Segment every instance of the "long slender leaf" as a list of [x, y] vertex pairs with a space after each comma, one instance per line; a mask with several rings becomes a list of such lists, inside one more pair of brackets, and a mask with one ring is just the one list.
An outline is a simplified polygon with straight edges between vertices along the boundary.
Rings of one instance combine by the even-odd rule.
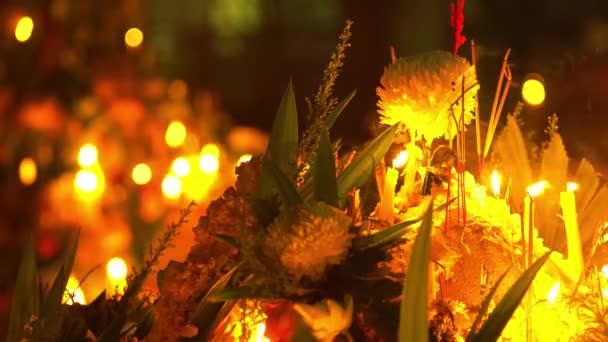
[[235, 238], [231, 236], [223, 234], [214, 233], [210, 234], [217, 239], [235, 248], [240, 250], [241, 246]]
[[266, 160], [265, 164], [270, 168], [272, 179], [284, 204], [291, 207], [292, 206], [299, 204], [303, 202], [300, 196], [297, 191], [295, 184], [293, 184], [285, 173], [271, 160]]
[[239, 264], [218, 279], [216, 283], [212, 285], [203, 298], [200, 300], [191, 317], [190, 323], [196, 326], [199, 332], [198, 336], [206, 340], [213, 328], [214, 319], [221, 308], [223, 304], [211, 301], [211, 294], [215, 293], [225, 288], [235, 271], [239, 268], [240, 264]]
[[490, 315], [488, 319], [480, 329], [478, 333], [469, 340], [474, 342], [491, 341], [497, 340], [500, 335], [532, 283], [536, 275], [550, 256], [550, 251], [531, 265], [518, 279], [508, 291]]
[[399, 124], [395, 124], [386, 130], [373, 141], [352, 161], [348, 167], [338, 178], [338, 194], [341, 199], [345, 197], [354, 187], [362, 186], [373, 173], [375, 167], [388, 150], [398, 129]]
[[266, 157], [263, 165], [260, 177], [260, 183], [257, 196], [260, 199], [268, 199], [273, 195], [274, 184], [272, 180], [273, 176], [267, 161], [272, 160], [284, 174], [290, 174], [296, 163], [298, 144], [298, 119], [294, 92], [291, 79], [283, 96], [276, 116], [274, 122], [265, 156]]
[[[359, 237], [353, 240], [353, 248], [357, 250], [364, 250], [392, 242], [404, 236], [411, 228], [411, 226], [421, 221], [423, 218], [415, 218], [417, 219], [406, 220], [389, 227], [370, 235]], [[458, 197], [454, 197], [447, 202], [440, 205], [434, 208], [434, 211], [439, 211], [444, 210], [446, 206], [453, 202]]]
[[353, 90], [348, 96], [341, 101], [327, 117], [325, 121], [325, 124], [328, 130], [332, 127], [335, 122], [344, 109], [356, 94], [357, 90]]
[[473, 336], [478, 329], [485, 316], [487, 315], [491, 301], [495, 293], [506, 276], [512, 267], [511, 265], [501, 276], [495, 283], [490, 290], [482, 302], [481, 307], [477, 314], [476, 318], [473, 324], [470, 329], [469, 335], [467, 337], [467, 342], [471, 342], [470, 341]]
[[31, 234], [26, 241], [21, 259], [16, 282], [10, 314], [7, 339], [7, 342], [20, 341], [23, 335], [25, 326], [30, 320], [32, 316], [38, 316], [40, 302], [39, 291], [39, 281], [36, 262], [34, 238]]
[[68, 246], [66, 250], [65, 258], [64, 262], [55, 278], [48, 295], [44, 302], [44, 307], [42, 308], [43, 314], [51, 314], [61, 305], [64, 295], [66, 286], [73, 267], [74, 262], [79, 242], [80, 231], [78, 231], [76, 236]]
[[399, 338], [399, 342], [429, 342], [428, 313], [428, 278], [431, 243], [432, 213], [433, 211], [433, 200], [431, 199], [430, 203], [423, 216], [423, 220], [416, 238], [408, 266], [407, 278], [404, 285], [403, 296], [400, 309]]
[[112, 342], [119, 341], [123, 328], [127, 321], [126, 315], [120, 312], [118, 315], [102, 333], [96, 340], [98, 342]]
[[338, 192], [336, 174], [334, 155], [328, 132], [324, 131], [321, 135], [319, 142], [319, 148], [317, 153], [317, 157], [315, 165], [315, 171], [313, 180], [315, 192], [315, 199], [326, 203], [333, 206], [338, 206]]

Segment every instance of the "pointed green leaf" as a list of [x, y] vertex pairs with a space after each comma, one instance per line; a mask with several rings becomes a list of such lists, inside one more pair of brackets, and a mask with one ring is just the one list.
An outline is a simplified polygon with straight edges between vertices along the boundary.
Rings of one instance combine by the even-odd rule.
[[315, 192], [315, 199], [318, 201], [322, 201], [332, 206], [338, 206], [338, 192], [334, 156], [328, 132], [324, 131], [321, 135], [319, 142], [319, 148], [317, 153], [317, 157], [315, 165], [315, 171], [313, 180]]
[[192, 324], [198, 328], [198, 336], [207, 340], [207, 338], [212, 331], [214, 327], [213, 323], [223, 304], [211, 301], [211, 295], [224, 289], [237, 269], [239, 268], [240, 264], [238, 264], [216, 281], [198, 303], [191, 317], [190, 322]]
[[274, 185], [272, 178], [272, 173], [268, 165], [267, 160], [271, 159], [275, 162], [281, 171], [286, 174], [291, 174], [296, 163], [298, 144], [298, 121], [295, 97], [291, 79], [282, 99], [274, 122], [265, 156], [266, 157], [263, 165], [260, 177], [260, 183], [258, 191], [258, 198], [263, 199], [267, 199], [271, 197], [273, 193]]
[[235, 248], [240, 250], [241, 249], [241, 245], [237, 242], [235, 238], [231, 236], [222, 234], [212, 233], [211, 235], [219, 240]]
[[139, 323], [134, 333], [133, 332], [133, 337], [135, 337], [139, 340], [143, 340], [149, 333], [151, 331], [155, 321], [155, 308], [151, 305], [146, 311], [144, 318]]
[[63, 322], [64, 314], [62, 311], [62, 302], [64, 297], [66, 286], [72, 270], [79, 242], [80, 231], [78, 231], [75, 237], [67, 247], [64, 261], [51, 286], [51, 288], [47, 296], [44, 301], [44, 305], [41, 309], [41, 318], [45, 323], [45, 333], [49, 336], [59, 336]]
[[344, 109], [356, 94], [357, 90], [353, 90], [348, 96], [341, 101], [327, 117], [325, 120], [325, 124], [328, 130], [332, 127], [335, 122]]
[[399, 342], [429, 342], [428, 311], [428, 278], [431, 243], [432, 216], [433, 200], [431, 199], [430, 203], [425, 213], [415, 241], [409, 263], [408, 270], [403, 292], [403, 298], [401, 303], [399, 329]]
[[496, 341], [500, 335], [532, 283], [537, 273], [542, 267], [549, 257], [552, 252], [549, 252], [535, 262], [524, 272], [507, 292], [490, 315], [488, 319], [480, 329], [478, 333], [473, 336], [470, 340], [475, 342], [488, 341]]
[[357, 250], [363, 250], [375, 247], [398, 239], [404, 236], [408, 231], [412, 230], [411, 226], [421, 221], [417, 218], [415, 219], [403, 221], [394, 225], [377, 232], [370, 235], [358, 237], [353, 240], [353, 248]]
[[34, 237], [31, 234], [26, 241], [20, 263], [14, 292], [9, 320], [8, 333], [6, 342], [21, 341], [23, 335], [25, 326], [33, 316], [38, 316], [39, 305], [40, 297], [38, 296], [40, 283], [39, 281], [36, 262]]
[[259, 295], [261, 289], [256, 287], [246, 286], [234, 288], [225, 288], [210, 294], [210, 301], [215, 302], [224, 302], [230, 300], [249, 298], [263, 298]]
[[473, 337], [478, 329], [481, 323], [488, 313], [489, 307], [494, 295], [502, 282], [510, 270], [511, 270], [512, 266], [510, 266], [501, 276], [495, 283], [490, 290], [482, 302], [481, 307], [477, 314], [476, 318], [473, 324], [470, 329], [469, 335], [467, 337], [467, 342], [470, 342]]
[[396, 124], [386, 130], [368, 145], [350, 164], [347, 168], [338, 178], [338, 194], [341, 199], [345, 197], [354, 187], [362, 186], [373, 173], [376, 165], [384, 156], [391, 145], [398, 128], [400, 124]]
[[267, 165], [271, 171], [272, 179], [276, 187], [283, 203], [288, 206], [293, 206], [302, 203], [302, 200], [296, 189], [295, 185], [291, 182], [287, 175], [271, 160], [266, 160], [265, 165]]

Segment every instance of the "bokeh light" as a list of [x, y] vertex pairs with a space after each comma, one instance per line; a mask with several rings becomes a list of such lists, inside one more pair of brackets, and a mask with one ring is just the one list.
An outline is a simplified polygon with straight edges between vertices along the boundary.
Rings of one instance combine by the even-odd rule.
[[31, 185], [36, 181], [37, 175], [37, 167], [35, 161], [31, 158], [27, 157], [29, 158], [25, 158], [20, 162], [18, 171], [20, 180], [22, 184], [27, 185]]
[[78, 164], [82, 167], [88, 167], [93, 165], [97, 160], [98, 156], [98, 152], [96, 146], [92, 144], [84, 144], [80, 149], [78, 155]]
[[497, 170], [493, 170], [492, 174], [491, 175], [491, 184], [493, 193], [495, 197], [499, 197], [499, 196], [501, 192], [501, 180]]
[[240, 156], [237, 162], [237, 166], [242, 165], [240, 164], [248, 162], [252, 159], [252, 155], [250, 154], [244, 154]]
[[76, 303], [80, 304], [85, 306], [86, 302], [85, 296], [83, 290], [79, 286], [79, 281], [71, 275], [68, 280], [64, 294], [64, 299], [63, 297], [62, 303], [69, 305], [74, 305], [72, 304]]
[[171, 199], [178, 199], [182, 192], [182, 184], [179, 178], [171, 175], [167, 175], [163, 180], [161, 185], [163, 194], [166, 198]]
[[130, 47], [133, 48], [140, 46], [142, 44], [144, 37], [143, 32], [139, 29], [135, 27], [134, 27], [127, 30], [124, 37], [125, 44]]
[[24, 16], [19, 19], [15, 28], [15, 37], [17, 41], [22, 42], [26, 42], [31, 37], [33, 30], [34, 26], [34, 22], [32, 18], [28, 16]]
[[108, 278], [116, 280], [121, 280], [126, 278], [127, 274], [127, 265], [124, 259], [118, 257], [114, 257], [109, 260], [106, 265], [106, 271]]
[[177, 157], [172, 164], [172, 171], [179, 177], [183, 177], [187, 176], [190, 172], [191, 167], [187, 159], [183, 157]]
[[179, 121], [173, 121], [168, 125], [165, 136], [165, 141], [167, 145], [174, 148], [178, 147], [184, 143], [187, 133], [185, 125]]
[[96, 174], [88, 170], [81, 170], [77, 172], [74, 181], [74, 185], [77, 191], [81, 191], [87, 193], [91, 193], [98, 189], [99, 183], [98, 178]]
[[524, 100], [527, 104], [535, 106], [543, 103], [546, 96], [544, 84], [539, 76], [529, 76], [524, 82], [522, 88], [522, 96]]
[[393, 161], [393, 167], [396, 168], [401, 168], [405, 166], [408, 160], [408, 152], [404, 150], [397, 155]]
[[150, 182], [152, 177], [152, 172], [150, 168], [147, 164], [143, 163], [139, 163], [133, 168], [132, 173], [132, 178], [135, 184], [142, 185], [144, 185]]

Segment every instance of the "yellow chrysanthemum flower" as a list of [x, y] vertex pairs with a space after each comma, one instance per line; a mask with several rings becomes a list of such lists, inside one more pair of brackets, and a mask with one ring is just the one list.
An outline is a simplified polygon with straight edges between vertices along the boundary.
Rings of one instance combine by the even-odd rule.
[[328, 266], [341, 263], [347, 256], [353, 236], [349, 231], [352, 219], [343, 212], [323, 203], [312, 203], [291, 209], [279, 215], [270, 227], [265, 242], [265, 253], [273, 258], [277, 258], [290, 274], [298, 279], [305, 276], [315, 280], [321, 279]]
[[476, 105], [475, 96], [479, 88], [475, 70], [464, 58], [445, 51], [434, 51], [423, 55], [401, 58], [386, 68], [381, 79], [381, 87], [377, 87], [377, 93], [380, 98], [379, 105], [382, 123], [391, 125], [402, 122], [416, 140], [424, 138], [429, 146], [433, 139], [443, 136], [447, 139], [451, 139], [457, 134], [457, 126], [452, 113], [459, 122], [462, 115], [462, 83], [464, 78], [464, 123], [468, 125], [474, 117], [473, 111]]

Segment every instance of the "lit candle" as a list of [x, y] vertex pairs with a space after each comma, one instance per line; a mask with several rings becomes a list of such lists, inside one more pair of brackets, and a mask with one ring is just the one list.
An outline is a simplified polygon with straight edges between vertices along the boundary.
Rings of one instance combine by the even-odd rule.
[[534, 218], [534, 197], [535, 197], [542, 193], [544, 189], [547, 185], [547, 181], [541, 181], [532, 185], [527, 188], [527, 193], [524, 199], [524, 225], [523, 234], [528, 233], [527, 247], [528, 255], [528, 267], [533, 263], [533, 240]]
[[491, 182], [493, 193], [495, 198], [499, 198], [500, 197], [501, 189], [501, 184], [500, 177], [496, 169], [492, 173], [491, 178]]
[[579, 279], [583, 268], [583, 260], [580, 237], [578, 226], [574, 191], [579, 186], [575, 183], [569, 182], [567, 186], [567, 191], [560, 193], [560, 205], [562, 209], [563, 217], [565, 224], [567, 243], [568, 260], [573, 270], [575, 279]]
[[391, 221], [393, 217], [394, 198], [397, 181], [399, 175], [397, 170], [393, 167], [388, 167], [386, 173], [384, 185], [383, 190], [383, 195], [380, 203], [378, 217], [383, 220]]

